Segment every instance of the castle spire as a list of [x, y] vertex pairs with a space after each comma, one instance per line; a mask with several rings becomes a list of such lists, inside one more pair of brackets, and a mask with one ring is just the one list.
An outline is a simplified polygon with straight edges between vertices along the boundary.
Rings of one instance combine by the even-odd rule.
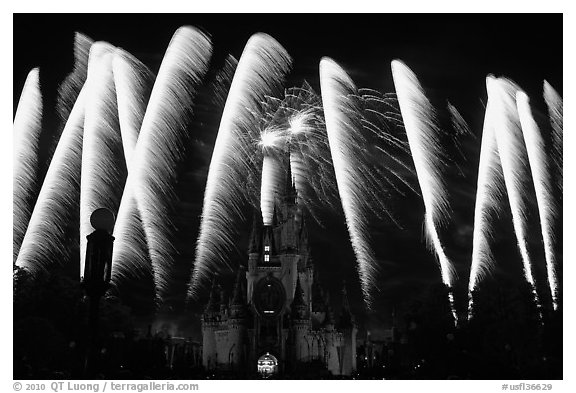
[[346, 283], [347, 282], [343, 281], [342, 298], [342, 311], [339, 320], [339, 328], [348, 328], [354, 326], [355, 322], [355, 318], [351, 312], [349, 301], [346, 288]]
[[249, 253], [257, 253], [261, 252], [262, 246], [262, 235], [261, 231], [262, 225], [262, 219], [261, 215], [259, 211], [255, 209], [253, 214], [253, 218], [252, 229], [249, 242]]
[[350, 313], [350, 307], [347, 292], [346, 286], [346, 282], [347, 281], [343, 280], [342, 297], [342, 305], [343, 311]]

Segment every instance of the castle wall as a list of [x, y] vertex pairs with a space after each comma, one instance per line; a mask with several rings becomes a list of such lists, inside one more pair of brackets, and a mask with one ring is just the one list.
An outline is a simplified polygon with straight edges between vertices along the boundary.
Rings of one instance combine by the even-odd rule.
[[202, 346], [202, 364], [205, 369], [211, 370], [216, 368], [216, 349], [215, 331], [214, 333], [215, 327], [210, 323], [203, 323], [202, 326], [203, 341]]
[[238, 369], [246, 359], [247, 357], [244, 352], [245, 348], [245, 344], [246, 328], [242, 324], [235, 321], [231, 321], [229, 328], [229, 334], [228, 336], [229, 340], [230, 354], [230, 358], [231, 364], [234, 369]]

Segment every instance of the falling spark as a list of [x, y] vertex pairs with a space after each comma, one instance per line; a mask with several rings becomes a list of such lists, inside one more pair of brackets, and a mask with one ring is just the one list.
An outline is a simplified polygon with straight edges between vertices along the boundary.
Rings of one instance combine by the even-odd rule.
[[375, 260], [369, 241], [367, 223], [364, 206], [364, 199], [362, 179], [355, 169], [355, 161], [359, 159], [354, 148], [358, 134], [345, 114], [349, 111], [349, 105], [346, 94], [351, 91], [355, 91], [355, 85], [342, 68], [329, 58], [323, 58], [320, 63], [320, 82], [325, 115], [327, 133], [340, 197], [345, 216], [350, 238], [357, 262], [357, 266], [365, 303], [370, 307], [371, 301], [371, 292], [374, 287]]
[[230, 265], [228, 259], [233, 247], [233, 240], [237, 237], [239, 223], [245, 221], [243, 209], [246, 199], [243, 184], [249, 175], [255, 172], [249, 136], [261, 116], [260, 107], [266, 95], [273, 96], [281, 88], [285, 77], [291, 66], [291, 59], [283, 47], [268, 35], [256, 34], [250, 38], [238, 63], [222, 116], [209, 170], [205, 191], [201, 226], [197, 242], [196, 255], [188, 295], [195, 296], [202, 281], [208, 279], [211, 272]]
[[187, 125], [198, 89], [207, 71], [212, 52], [210, 40], [201, 32], [193, 28], [185, 26], [178, 29], [172, 38], [161, 64], [144, 117], [130, 169], [127, 188], [135, 187], [134, 193], [144, 228], [153, 270], [157, 300], [163, 299], [168, 289], [175, 251], [172, 234], [174, 229], [170, 216], [170, 209], [175, 200], [176, 168], [182, 157]]
[[[401, 111], [421, 190], [425, 208], [425, 225], [427, 237], [431, 244], [438, 258], [443, 282], [452, 293], [455, 276], [454, 267], [446, 255], [437, 231], [437, 227], [447, 220], [449, 207], [447, 201], [447, 192], [443, 176], [445, 157], [439, 138], [439, 130], [434, 118], [434, 109], [426, 97], [414, 73], [402, 62], [395, 60], [392, 64], [392, 72]], [[453, 301], [451, 301], [452, 311], [456, 320]]]
[[496, 136], [498, 151], [501, 161], [506, 189], [512, 212], [513, 227], [515, 231], [522, 260], [525, 278], [530, 285], [537, 307], [541, 306], [536, 289], [527, 243], [527, 199], [526, 180], [529, 176], [528, 171], [528, 162], [527, 153], [522, 136], [515, 99], [518, 89], [511, 81], [501, 78], [496, 78], [489, 76], [487, 80], [488, 99], [494, 101], [493, 112], [494, 132]]
[[72, 252], [78, 252], [78, 245], [74, 246], [69, 237], [71, 232], [77, 234], [79, 218], [80, 182], [84, 120], [84, 106], [86, 89], [82, 89], [68, 118], [52, 159], [32, 213], [29, 226], [23, 241], [21, 250], [16, 264], [30, 272], [35, 277], [44, 272], [48, 272], [55, 262], [64, 262], [68, 260]]
[[558, 217], [558, 211], [553, 198], [553, 189], [550, 169], [545, 151], [545, 144], [538, 126], [533, 118], [528, 96], [522, 91], [516, 92], [516, 100], [522, 131], [524, 138], [535, 188], [542, 233], [543, 238], [548, 280], [552, 296], [553, 306], [555, 311], [558, 306], [558, 288], [554, 247], [555, 242], [554, 233], [554, 225]]
[[112, 68], [113, 55], [115, 48], [108, 43], [98, 42], [91, 47], [86, 86], [85, 117], [82, 158], [82, 167], [80, 205], [80, 275], [83, 276], [87, 241], [85, 237], [93, 231], [90, 221], [91, 214], [98, 208], [108, 208], [116, 217], [126, 177], [126, 168], [122, 148], [122, 143], [118, 120], [117, 103]]
[[35, 68], [29, 73], [25, 82], [14, 119], [13, 144], [13, 229], [13, 263], [16, 261], [33, 209], [39, 173], [38, 162], [39, 140], [42, 129], [42, 100], [39, 77], [39, 69]]

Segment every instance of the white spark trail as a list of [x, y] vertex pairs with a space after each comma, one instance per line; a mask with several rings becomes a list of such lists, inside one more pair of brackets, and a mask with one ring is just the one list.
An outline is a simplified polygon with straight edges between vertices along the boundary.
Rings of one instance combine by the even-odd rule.
[[144, 117], [130, 169], [127, 188], [135, 187], [135, 194], [149, 249], [156, 289], [157, 300], [162, 300], [168, 291], [176, 251], [173, 242], [174, 226], [170, 217], [170, 209], [175, 200], [176, 168], [183, 158], [184, 142], [187, 136], [186, 130], [197, 92], [207, 71], [212, 52], [212, 46], [208, 37], [195, 28], [185, 26], [178, 29], [173, 36], [161, 64]]
[[322, 99], [324, 109], [327, 133], [340, 197], [345, 216], [351, 242], [356, 258], [358, 271], [365, 302], [369, 308], [371, 304], [371, 293], [374, 288], [375, 260], [369, 241], [365, 203], [366, 198], [363, 189], [362, 179], [357, 170], [360, 166], [355, 162], [361, 159], [355, 148], [359, 135], [346, 115], [350, 109], [347, 95], [352, 91], [356, 90], [355, 85], [342, 68], [329, 58], [322, 58], [320, 65], [320, 80]]
[[24, 85], [18, 105], [13, 124], [13, 226], [13, 260], [15, 264], [31, 216], [36, 196], [39, 172], [38, 161], [40, 135], [42, 130], [42, 115], [43, 107], [39, 76], [39, 69], [35, 68], [29, 72]]
[[239, 222], [245, 222], [243, 210], [245, 200], [244, 183], [248, 175], [255, 172], [249, 135], [254, 133], [253, 128], [260, 120], [261, 115], [260, 108], [267, 95], [272, 96], [283, 87], [283, 82], [291, 66], [291, 59], [283, 47], [270, 36], [259, 33], [250, 38], [238, 63], [222, 115], [210, 165], [205, 191], [201, 226], [197, 241], [196, 254], [188, 295], [193, 297], [197, 294], [201, 281], [206, 281], [213, 271], [229, 265], [229, 257], [237, 235]]
[[548, 281], [551, 292], [554, 311], [558, 308], [558, 286], [556, 268], [554, 227], [555, 223], [558, 218], [558, 211], [553, 196], [553, 188], [550, 167], [548, 164], [548, 158], [545, 151], [546, 147], [539, 128], [533, 117], [528, 96], [522, 91], [516, 92], [516, 100], [519, 117], [527, 151], [535, 189], [541, 226], [542, 236], [543, 237]]
[[34, 278], [42, 273], [46, 273], [56, 263], [65, 263], [71, 256], [72, 252], [78, 252], [78, 245], [72, 245], [69, 237], [71, 233], [78, 234], [78, 229], [80, 194], [80, 181], [82, 158], [82, 150], [84, 123], [84, 108], [86, 89], [82, 89], [70, 113], [52, 159], [42, 186], [30, 220], [30, 224], [23, 241], [21, 250], [16, 264], [30, 272]]
[[[399, 104], [407, 135], [420, 187], [425, 208], [425, 222], [426, 234], [438, 259], [443, 283], [448, 287], [451, 296], [455, 278], [455, 271], [452, 263], [446, 255], [437, 230], [447, 219], [449, 212], [449, 208], [447, 200], [447, 190], [443, 176], [446, 164], [445, 154], [440, 143], [439, 130], [434, 115], [434, 109], [426, 97], [415, 74], [402, 62], [395, 60], [392, 64], [392, 71]], [[452, 310], [456, 321], [453, 299], [450, 298]]]

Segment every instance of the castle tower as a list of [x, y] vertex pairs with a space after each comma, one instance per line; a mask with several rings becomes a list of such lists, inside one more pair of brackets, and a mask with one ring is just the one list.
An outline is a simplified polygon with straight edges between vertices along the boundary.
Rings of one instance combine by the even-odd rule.
[[308, 308], [306, 300], [310, 295], [312, 283], [312, 270], [307, 264], [309, 251], [307, 243], [303, 245], [302, 238], [306, 233], [301, 211], [297, 203], [297, 193], [288, 170], [284, 194], [276, 196], [272, 225], [263, 225], [261, 218], [255, 215], [249, 246], [249, 254], [248, 269], [246, 273], [247, 287], [247, 302], [254, 312], [253, 323], [254, 327], [252, 345], [253, 356], [256, 360], [265, 353], [281, 362], [279, 369], [283, 369], [286, 358], [286, 348], [290, 327], [288, 318], [295, 295], [298, 279], [300, 282], [303, 300]]
[[219, 298], [217, 293], [216, 282], [213, 280], [212, 286], [208, 303], [202, 317], [202, 331], [203, 339], [202, 362], [203, 366], [207, 369], [213, 369], [217, 367], [217, 351], [215, 333], [220, 324]]
[[230, 302], [228, 318], [229, 344], [230, 344], [229, 355], [229, 361], [232, 369], [237, 370], [246, 362], [247, 358], [246, 354], [247, 350], [247, 332], [248, 310], [244, 296], [243, 287], [243, 281], [244, 269], [242, 266], [238, 271], [232, 297]]
[[309, 360], [310, 356], [310, 350], [307, 338], [310, 330], [310, 317], [309, 308], [304, 298], [304, 293], [300, 284], [300, 280], [297, 279], [295, 294], [294, 299], [291, 305], [291, 320], [292, 324], [291, 329], [291, 335], [294, 360], [298, 362], [303, 362]]
[[338, 330], [342, 332], [343, 338], [341, 360], [342, 358], [341, 373], [344, 375], [350, 375], [355, 372], [357, 368], [356, 361], [356, 343], [357, 327], [355, 323], [355, 318], [351, 312], [345, 283], [344, 281], [342, 292], [342, 310], [338, 325]]

